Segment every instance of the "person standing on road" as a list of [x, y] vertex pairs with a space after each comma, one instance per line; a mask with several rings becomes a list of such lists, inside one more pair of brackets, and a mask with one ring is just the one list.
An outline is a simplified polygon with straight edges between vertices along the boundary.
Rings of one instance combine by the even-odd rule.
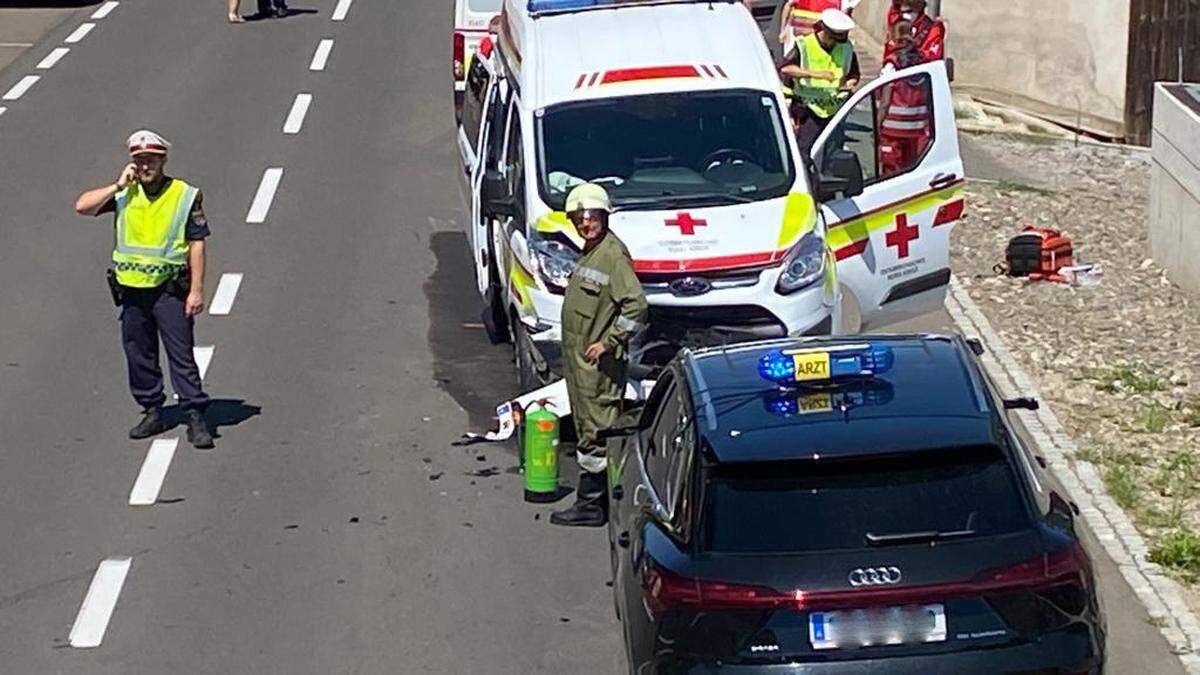
[[259, 19], [264, 19], [273, 17], [278, 18], [284, 18], [290, 15], [290, 11], [285, 0], [257, 0], [258, 11], [254, 18]]
[[115, 183], [82, 193], [74, 205], [79, 215], [115, 214], [115, 241], [108, 281], [116, 303], [121, 307], [122, 340], [127, 359], [129, 381], [133, 398], [143, 409], [143, 419], [129, 431], [130, 438], [143, 439], [166, 431], [162, 408], [165, 401], [159, 355], [159, 338], [166, 349], [174, 389], [184, 412], [188, 440], [197, 448], [213, 448], [213, 440], [203, 415], [208, 402], [194, 357], [194, 318], [204, 310], [205, 239], [211, 234], [202, 207], [202, 196], [197, 188], [163, 173], [169, 143], [154, 131], [138, 130], [126, 140], [131, 162], [124, 167]]
[[[921, 56], [921, 62], [928, 62], [945, 58], [945, 48], [946, 26], [942, 19], [928, 16], [926, 0], [894, 0], [893, 5], [888, 14], [889, 35], [896, 22], [905, 21], [911, 24], [914, 44]], [[892, 40], [885, 44], [884, 62], [891, 60]]]
[[807, 154], [830, 120], [850, 93], [856, 88], [861, 76], [857, 57], [848, 36], [855, 24], [849, 16], [837, 9], [827, 9], [822, 14], [816, 32], [799, 41], [789, 54], [780, 70], [781, 77], [792, 80], [792, 112], [795, 120], [798, 142], [801, 152]]
[[611, 205], [608, 194], [601, 186], [588, 183], [576, 187], [567, 196], [565, 211], [584, 241], [583, 252], [570, 277], [564, 299], [561, 318], [564, 371], [570, 404], [578, 439], [577, 457], [581, 470], [574, 506], [551, 515], [551, 523], [569, 526], [602, 526], [607, 522], [606, 449], [597, 432], [615, 424], [621, 411], [625, 391], [629, 341], [644, 326], [648, 316], [648, 303], [626, 247], [608, 228]]
[[240, 14], [240, 0], [227, 0], [227, 18], [230, 23], [244, 23], [245, 21]]

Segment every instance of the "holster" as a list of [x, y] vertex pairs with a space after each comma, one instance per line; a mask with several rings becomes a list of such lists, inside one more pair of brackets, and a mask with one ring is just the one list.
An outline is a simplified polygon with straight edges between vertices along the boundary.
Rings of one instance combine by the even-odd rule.
[[180, 299], [186, 299], [190, 289], [190, 270], [187, 266], [180, 268], [176, 277], [166, 282], [163, 286], [164, 292]]
[[121, 285], [117, 281], [116, 275], [114, 270], [110, 268], [106, 270], [106, 280], [114, 305], [118, 307], [122, 305], [123, 294]]

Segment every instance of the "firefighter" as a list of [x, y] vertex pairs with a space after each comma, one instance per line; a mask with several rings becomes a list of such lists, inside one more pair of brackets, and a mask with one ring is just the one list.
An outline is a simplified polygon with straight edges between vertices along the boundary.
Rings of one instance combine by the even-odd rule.
[[569, 526], [603, 526], [607, 521], [607, 500], [605, 443], [596, 437], [600, 430], [614, 425], [621, 411], [626, 385], [627, 351], [630, 340], [644, 325], [648, 316], [647, 302], [626, 247], [607, 227], [612, 205], [603, 187], [588, 183], [574, 188], [567, 197], [565, 211], [584, 242], [583, 252], [570, 277], [564, 299], [561, 318], [564, 374], [578, 440], [577, 457], [581, 471], [574, 506], [551, 515], [552, 523]]
[[849, 16], [837, 9], [828, 9], [823, 12], [816, 32], [799, 41], [785, 60], [780, 72], [783, 78], [792, 80], [792, 112], [796, 126], [797, 140], [802, 152], [807, 154], [830, 120], [844, 101], [857, 86], [861, 76], [855, 51], [849, 40], [849, 33], [856, 25]]

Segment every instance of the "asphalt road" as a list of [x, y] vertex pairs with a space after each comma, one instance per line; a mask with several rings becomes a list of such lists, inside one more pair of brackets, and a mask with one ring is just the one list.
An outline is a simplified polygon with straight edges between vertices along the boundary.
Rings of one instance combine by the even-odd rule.
[[[512, 450], [501, 446], [451, 447], [462, 430], [483, 426], [494, 403], [514, 392], [508, 348], [488, 346], [479, 328], [463, 234], [448, 79], [449, 3], [352, 2], [344, 21], [331, 21], [333, 0], [307, 0], [310, 12], [279, 21], [229, 26], [218, 3], [124, 0], [51, 69], [35, 65], [87, 20], [90, 7], [54, 29], [0, 73], [0, 92], [33, 73], [42, 76], [0, 116], [0, 591], [0, 671], [7, 673], [168, 673], [621, 672], [623, 665], [601, 532], [552, 529], [542, 509], [523, 504]], [[245, 274], [230, 314], [200, 319], [197, 344], [215, 347], [206, 378], [219, 435], [215, 451], [197, 452], [181, 440], [154, 506], [130, 507], [129, 494], [151, 444], [125, 438], [138, 412], [127, 394], [116, 320], [102, 280], [111, 243], [111, 220], [76, 217], [70, 206], [80, 190], [114, 180], [123, 162], [122, 139], [141, 125], [156, 128], [174, 142], [169, 171], [201, 186], [213, 230], [207, 288], [210, 300], [223, 273]], [[1101, 570], [1110, 612], [1112, 672], [1174, 673], [1174, 659], [1110, 564]], [[71, 649], [67, 639], [100, 560], [122, 556], [133, 559], [100, 648]], [[263, 224], [245, 222], [265, 169], [284, 169]], [[314, 96], [299, 134], [281, 131], [294, 99], [304, 91]], [[310, 71], [309, 62], [320, 39], [335, 40], [325, 70]], [[938, 328], [946, 317], [929, 317], [906, 328]]]

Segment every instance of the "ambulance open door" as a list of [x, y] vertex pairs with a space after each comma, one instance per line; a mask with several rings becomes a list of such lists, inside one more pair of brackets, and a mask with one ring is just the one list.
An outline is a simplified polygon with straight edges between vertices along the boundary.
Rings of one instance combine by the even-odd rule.
[[963, 214], [964, 173], [945, 63], [938, 61], [890, 73], [863, 85], [840, 109], [814, 145], [811, 155], [815, 166], [814, 181], [842, 289], [850, 291], [857, 302], [863, 329], [889, 324], [940, 309], [950, 278], [950, 233]]
[[498, 162], [499, 141], [503, 138], [504, 128], [499, 114], [504, 82], [494, 70], [489, 59], [474, 58], [468, 75], [463, 110], [463, 121], [459, 129], [459, 144], [463, 159], [467, 182], [470, 213], [466, 233], [471, 249], [478, 291], [482, 296], [488, 285], [487, 261], [489, 244], [487, 235], [489, 215], [484, 212], [481, 197], [483, 179], [489, 168], [494, 170]]

